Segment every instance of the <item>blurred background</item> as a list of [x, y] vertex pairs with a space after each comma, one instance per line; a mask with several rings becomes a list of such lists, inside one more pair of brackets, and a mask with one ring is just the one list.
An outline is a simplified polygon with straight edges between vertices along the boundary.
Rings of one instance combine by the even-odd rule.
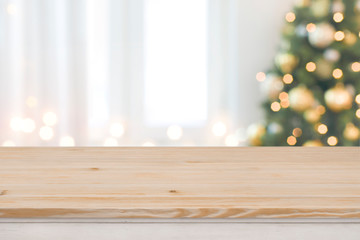
[[[307, 1], [281, 0], [265, 1], [213, 0], [0, 0], [0, 143], [4, 146], [228, 146], [263, 145], [359, 145], [360, 89], [359, 17], [360, 1], [333, 1], [329, 0]], [[326, 103], [324, 94], [329, 90], [337, 90], [331, 93]]]

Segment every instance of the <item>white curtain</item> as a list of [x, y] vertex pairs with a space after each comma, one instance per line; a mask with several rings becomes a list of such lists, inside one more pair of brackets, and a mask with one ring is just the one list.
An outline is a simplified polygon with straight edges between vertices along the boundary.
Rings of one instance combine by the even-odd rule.
[[[0, 142], [4, 145], [105, 145], [244, 145], [245, 129], [251, 123], [261, 118], [259, 86], [255, 80], [256, 73], [269, 67], [279, 41], [280, 31], [285, 12], [290, 10], [291, 0], [264, 1], [218, 0], [203, 0], [206, 14], [207, 58], [207, 87], [206, 119], [202, 124], [182, 125], [175, 122], [156, 126], [147, 124], [145, 120], [144, 95], [147, 90], [145, 86], [145, 47], [146, 7], [155, 3], [150, 0], [0, 0], [0, 104]], [[181, 4], [188, 4], [188, 9], [195, 8], [195, 4], [191, 1], [169, 0]], [[184, 91], [184, 100], [188, 97]], [[184, 11], [183, 18], [188, 16]], [[195, 102], [199, 99], [189, 99]]]

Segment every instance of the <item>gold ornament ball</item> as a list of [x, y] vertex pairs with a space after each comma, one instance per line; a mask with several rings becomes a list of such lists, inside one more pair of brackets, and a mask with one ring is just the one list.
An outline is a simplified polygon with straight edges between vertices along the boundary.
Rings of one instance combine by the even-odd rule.
[[290, 107], [296, 111], [299, 112], [303, 112], [308, 109], [312, 107], [314, 105], [315, 101], [312, 91], [303, 86], [299, 86], [290, 90], [289, 95]]
[[345, 138], [346, 139], [351, 141], [355, 141], [359, 139], [360, 137], [360, 132], [359, 128], [358, 128], [352, 123], [348, 123], [345, 128], [343, 134]]
[[280, 68], [283, 73], [289, 73], [297, 66], [298, 62], [298, 61], [297, 57], [292, 54], [288, 53], [281, 53], [277, 55], [275, 59], [276, 65]]
[[304, 112], [304, 117], [307, 121], [311, 123], [315, 123], [319, 121], [321, 117], [321, 114], [315, 109], [310, 109]]
[[310, 32], [308, 36], [309, 40], [309, 41], [311, 44], [312, 45], [319, 48], [324, 48], [330, 45], [334, 40], [334, 38], [335, 30], [333, 26], [327, 23], [319, 23], [321, 24], [317, 24], [316, 27], [315, 31]]
[[262, 143], [262, 138], [266, 132], [266, 131], [265, 127], [261, 124], [252, 124], [248, 127], [247, 132], [248, 141], [251, 145], [256, 146], [260, 146]]
[[343, 110], [350, 109], [352, 106], [352, 95], [346, 90], [342, 84], [337, 84], [335, 87], [330, 89], [326, 91], [324, 96], [326, 104], [331, 110], [335, 112], [339, 112]]
[[303, 145], [303, 146], [310, 147], [318, 147], [323, 146], [322, 142], [319, 140], [308, 140], [310, 141], [306, 141]]

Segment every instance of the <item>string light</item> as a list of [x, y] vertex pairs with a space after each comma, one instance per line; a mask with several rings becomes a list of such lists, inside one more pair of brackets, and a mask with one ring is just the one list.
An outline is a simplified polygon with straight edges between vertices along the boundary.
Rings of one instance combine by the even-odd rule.
[[316, 25], [313, 23], [309, 23], [308, 25], [307, 23], [306, 29], [309, 33], [312, 32], [314, 32], [316, 29]]
[[294, 128], [292, 132], [295, 137], [300, 137], [302, 134], [302, 130], [299, 128], [295, 128], [295, 130]]
[[286, 108], [288, 108], [290, 105], [290, 103], [288, 99], [288, 93], [284, 92], [281, 92], [279, 95], [280, 103], [281, 107]]
[[326, 108], [322, 105], [320, 105], [316, 107], [316, 111], [321, 115], [322, 115], [326, 112]]
[[10, 123], [10, 127], [13, 131], [17, 132], [22, 131], [26, 133], [30, 133], [34, 131], [36, 126], [35, 127], [35, 122], [31, 118], [27, 118], [23, 119], [19, 117], [15, 117], [11, 119]]
[[22, 130], [23, 128], [23, 119], [22, 119], [19, 117], [13, 117], [10, 121], [10, 127], [13, 131], [17, 132]]
[[26, 104], [29, 108], [33, 108], [37, 106], [38, 101], [37, 100], [34, 96], [29, 96], [26, 100]]
[[293, 81], [293, 76], [290, 74], [285, 74], [283, 77], [283, 82], [286, 84], [291, 84]]
[[22, 125], [22, 131], [26, 133], [30, 133], [34, 131], [36, 126], [35, 127], [35, 123], [34, 120], [30, 119], [31, 118], [27, 118], [23, 120]]
[[213, 124], [212, 128], [212, 132], [215, 136], [220, 137], [225, 135], [227, 131], [227, 129], [226, 125], [222, 122], [218, 122], [214, 124]]
[[360, 72], [360, 62], [355, 62], [353, 63], [352, 63], [351, 67], [352, 71], [356, 72]]
[[43, 116], [42, 121], [43, 119], [44, 124], [48, 126], [54, 126], [57, 122], [57, 117], [55, 113], [53, 112], [46, 112]]
[[342, 41], [345, 37], [345, 35], [343, 31], [337, 31], [334, 36], [334, 39], [337, 41]]
[[16, 146], [14, 142], [10, 140], [7, 140], [3, 142], [2, 146], [7, 147], [11, 147]]
[[296, 17], [296, 15], [292, 12], [288, 12], [285, 17], [286, 21], [290, 23], [295, 21]]
[[360, 109], [357, 109], [356, 114], [355, 112], [356, 117], [360, 119]]
[[289, 99], [288, 98], [288, 93], [284, 92], [281, 92], [279, 95], [279, 99], [282, 101]]
[[271, 105], [271, 110], [275, 112], [278, 112], [281, 108], [281, 106], [279, 102], [273, 102]]
[[118, 142], [117, 139], [110, 137], [108, 138], [106, 138], [103, 145], [107, 147], [113, 147], [118, 146]]
[[44, 126], [40, 128], [39, 135], [41, 139], [47, 141], [53, 138], [54, 132], [52, 128], [48, 126]]
[[309, 72], [314, 72], [316, 69], [316, 64], [313, 62], [308, 62], [306, 65], [306, 70]]
[[256, 80], [260, 82], [263, 82], [266, 78], [266, 74], [263, 72], [258, 72], [256, 75]]
[[75, 146], [75, 140], [70, 136], [65, 136], [61, 138], [60, 141], [59, 145], [62, 146]]
[[280, 107], [287, 108], [291, 105], [290, 104], [289, 100], [281, 100], [280, 105], [282, 106]]
[[339, 12], [335, 12], [337, 13], [334, 13], [333, 18], [334, 21], [338, 23], [342, 21], [343, 21], [344, 17], [343, 13]]
[[113, 123], [110, 127], [110, 135], [114, 137], [121, 137], [124, 133], [124, 126], [120, 123]]
[[326, 134], [328, 130], [327, 126], [324, 124], [319, 124], [317, 127], [317, 131], [321, 134]]
[[360, 94], [358, 94], [357, 96], [356, 94], [355, 101], [358, 105], [359, 103], [360, 105]]
[[295, 145], [297, 141], [295, 137], [293, 136], [289, 136], [287, 139], [287, 143], [292, 146]]
[[327, 140], [327, 142], [330, 146], [334, 146], [338, 143], [338, 139], [334, 136], [330, 136]]
[[167, 135], [169, 139], [174, 140], [178, 140], [182, 137], [183, 133], [183, 131], [181, 127], [177, 125], [172, 125], [168, 127], [167, 131]]
[[338, 69], [334, 69], [332, 74], [335, 79], [340, 79], [343, 75], [343, 71], [341, 69], [337, 68]]

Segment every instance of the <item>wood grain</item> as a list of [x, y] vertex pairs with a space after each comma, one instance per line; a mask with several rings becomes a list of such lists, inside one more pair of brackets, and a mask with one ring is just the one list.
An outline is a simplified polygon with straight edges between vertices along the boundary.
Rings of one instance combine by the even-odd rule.
[[259, 148], [183, 147], [124, 147], [120, 148], [0, 148], [0, 218], [187, 218], [360, 218], [360, 148], [339, 147], [307, 148], [279, 148], [273, 147]]

